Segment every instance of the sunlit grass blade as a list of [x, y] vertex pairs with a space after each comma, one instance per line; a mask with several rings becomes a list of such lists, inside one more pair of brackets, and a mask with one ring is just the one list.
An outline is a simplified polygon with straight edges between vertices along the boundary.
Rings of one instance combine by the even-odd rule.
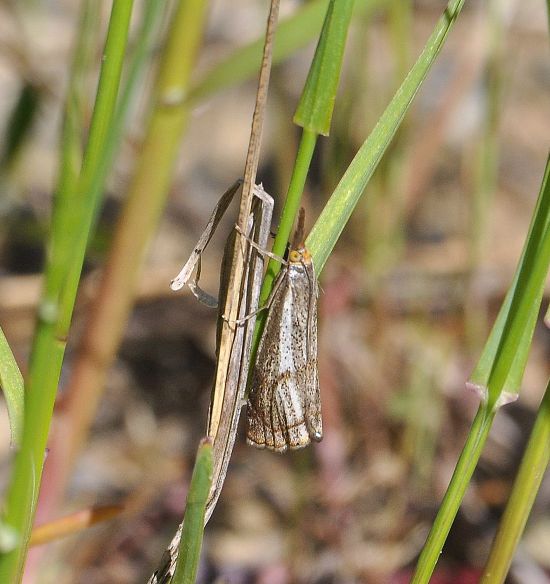
[[309, 71], [308, 76], [294, 119], [294, 123], [311, 132], [325, 136], [329, 134], [333, 111], [340, 74], [342, 62], [353, 5], [353, 0], [339, 0], [337, 4], [332, 0], [329, 5], [313, 61]]
[[0, 327], [0, 386], [4, 394], [9, 416], [12, 446], [17, 447], [20, 445], [20, 441], [23, 429], [24, 411], [24, 383], [22, 375], [6, 338]]
[[550, 257], [550, 155], [547, 160], [544, 177], [526, 242], [513, 283], [506, 297], [479, 362], [471, 376], [471, 382], [481, 393], [483, 398], [488, 400], [491, 407], [512, 400], [518, 392], [527, 359], [528, 353], [542, 298]]
[[437, 23], [420, 56], [380, 118], [375, 127], [354, 158], [326, 205], [308, 237], [306, 243], [313, 256], [317, 274], [321, 272], [331, 252], [362, 194], [369, 180], [398, 128], [410, 105], [442, 47], [447, 36], [462, 8], [465, 0], [451, 0], [442, 16]]
[[457, 513], [482, 451], [498, 407], [510, 400], [502, 391], [508, 378], [513, 379], [516, 384], [520, 383], [532, 337], [532, 325], [539, 312], [543, 285], [548, 273], [550, 261], [550, 184], [548, 180], [550, 165], [549, 157], [534, 215], [515, 277], [483, 354], [484, 371], [487, 379], [487, 389], [479, 391], [481, 403], [445, 495], [418, 562], [412, 584], [423, 584], [428, 582], [433, 572], [452, 524]]
[[491, 548], [490, 554], [480, 584], [499, 584], [504, 582], [512, 560], [514, 552], [520, 539], [550, 459], [550, 382], [548, 383], [525, 453], [503, 516]]
[[210, 439], [204, 439], [199, 446], [195, 465], [188, 494], [177, 563], [171, 584], [191, 584], [195, 582], [202, 544], [206, 507], [212, 479], [213, 460], [212, 455], [212, 443]]
[[[303, 126], [303, 131], [272, 251], [276, 255], [280, 257], [284, 255], [297, 214], [316, 143], [319, 134], [328, 134], [330, 127], [342, 65], [343, 56], [354, 0], [331, 0], [327, 8], [324, 24], [294, 120], [296, 124]], [[280, 262], [271, 259], [268, 264], [260, 295], [260, 306], [264, 305], [269, 297], [276, 277], [281, 267]], [[253, 364], [266, 316], [265, 312], [259, 314], [256, 323], [251, 360]]]
[[[148, 0], [144, 7], [139, 29], [122, 85], [121, 90], [112, 124], [108, 128], [105, 140], [105, 146], [101, 153], [101, 159], [98, 164], [98, 169], [93, 178], [89, 191], [92, 197], [99, 201], [99, 196], [112, 169], [116, 160], [116, 154], [124, 136], [124, 130], [148, 59], [151, 57], [158, 27], [161, 17], [166, 10], [167, 0]], [[100, 207], [97, 205], [94, 218], [94, 224]]]

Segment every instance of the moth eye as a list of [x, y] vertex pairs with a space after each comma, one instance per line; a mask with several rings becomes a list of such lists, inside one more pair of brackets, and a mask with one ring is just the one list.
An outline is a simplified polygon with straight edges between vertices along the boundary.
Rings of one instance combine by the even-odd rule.
[[289, 256], [289, 260], [292, 262], [300, 262], [301, 258], [301, 253], [295, 250], [291, 250]]

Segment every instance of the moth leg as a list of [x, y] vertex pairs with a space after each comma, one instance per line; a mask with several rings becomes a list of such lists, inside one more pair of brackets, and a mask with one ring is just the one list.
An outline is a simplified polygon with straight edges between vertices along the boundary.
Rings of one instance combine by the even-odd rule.
[[187, 283], [194, 268], [211, 239], [222, 217], [234, 196], [242, 184], [242, 180], [239, 179], [226, 190], [214, 208], [205, 229], [201, 235], [195, 247], [193, 252], [180, 272], [171, 282], [170, 287], [175, 291], [179, 290]]
[[[261, 307], [249, 314], [239, 319], [235, 319], [233, 322], [232, 320], [231, 323], [239, 326], [245, 324], [247, 321], [256, 316], [262, 311], [269, 307], [266, 305], [262, 307]], [[228, 322], [230, 322], [225, 316], [222, 317]]]
[[252, 318], [262, 311], [270, 308], [277, 292], [279, 289], [283, 281], [283, 278], [277, 278], [268, 298], [264, 306], [260, 307], [256, 310], [249, 314], [239, 319], [231, 320], [224, 315], [221, 316], [227, 323], [239, 326], [245, 323]]
[[246, 234], [243, 231], [238, 224], [235, 224], [235, 230], [245, 239], [246, 239], [251, 246], [258, 251], [261, 255], [266, 256], [282, 264], [283, 265], [287, 265], [287, 261], [283, 258], [264, 249], [263, 249]]

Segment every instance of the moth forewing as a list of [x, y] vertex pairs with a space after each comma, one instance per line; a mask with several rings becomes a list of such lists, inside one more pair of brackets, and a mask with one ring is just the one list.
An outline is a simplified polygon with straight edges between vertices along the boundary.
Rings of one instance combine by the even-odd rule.
[[317, 362], [317, 304], [318, 288], [312, 257], [303, 245], [289, 253], [289, 261], [281, 270], [274, 286], [275, 291], [269, 305], [264, 331], [258, 349], [247, 406], [247, 441], [255, 446], [281, 452], [306, 446], [312, 439], [318, 441], [322, 439], [322, 427]]

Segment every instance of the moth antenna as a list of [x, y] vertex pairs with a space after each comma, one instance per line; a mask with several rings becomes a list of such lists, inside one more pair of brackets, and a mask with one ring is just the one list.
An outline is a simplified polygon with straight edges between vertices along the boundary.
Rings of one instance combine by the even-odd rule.
[[292, 249], [297, 249], [302, 246], [304, 242], [305, 220], [305, 210], [302, 206], [299, 211], [298, 220], [297, 225], [292, 244]]

